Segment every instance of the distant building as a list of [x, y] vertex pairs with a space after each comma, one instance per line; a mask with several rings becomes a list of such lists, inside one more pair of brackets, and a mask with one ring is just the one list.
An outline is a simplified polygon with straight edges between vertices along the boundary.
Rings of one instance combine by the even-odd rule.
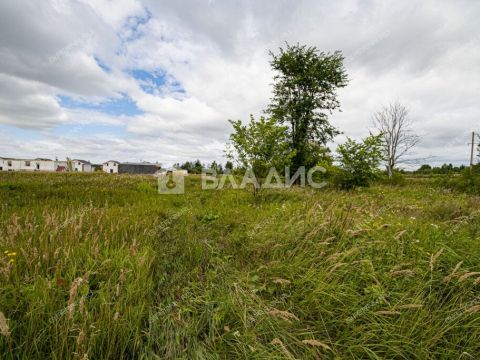
[[51, 172], [60, 171], [65, 171], [68, 162], [41, 158], [29, 159], [6, 158], [0, 157], [0, 171], [47, 171]]
[[88, 161], [76, 159], [72, 160], [72, 165], [73, 171], [78, 172], [93, 172], [93, 168], [92, 164]]
[[120, 163], [120, 162], [112, 160], [110, 160], [102, 164], [102, 168], [105, 173], [118, 173], [118, 166]]
[[160, 165], [158, 163], [140, 162], [139, 163], [127, 162], [122, 163], [112, 160], [110, 160], [102, 164], [103, 171], [107, 173], [132, 174], [154, 174], [160, 169]]

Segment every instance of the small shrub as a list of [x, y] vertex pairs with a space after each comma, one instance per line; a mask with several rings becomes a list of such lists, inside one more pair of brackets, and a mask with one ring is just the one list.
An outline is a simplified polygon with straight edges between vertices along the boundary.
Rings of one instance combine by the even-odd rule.
[[394, 186], [403, 186], [407, 183], [406, 182], [404, 175], [397, 171], [394, 171], [392, 177], [388, 177], [386, 174], [381, 176], [379, 179], [382, 184]]
[[342, 189], [352, 189], [361, 186], [369, 186], [372, 181], [377, 178], [379, 172], [378, 167], [382, 158], [382, 153], [381, 149], [382, 143], [381, 134], [376, 136], [372, 135], [358, 142], [348, 138], [346, 143], [339, 145], [337, 149], [339, 165], [339, 169], [333, 177], [334, 184]]
[[472, 169], [468, 168], [463, 170], [459, 176], [453, 176], [443, 177], [437, 181], [437, 185], [443, 187], [454, 190], [467, 193], [472, 194], [480, 195], [480, 165], [475, 165]]
[[156, 191], [154, 187], [153, 187], [149, 184], [145, 182], [142, 182], [137, 185], [137, 191], [144, 193], [155, 193]]

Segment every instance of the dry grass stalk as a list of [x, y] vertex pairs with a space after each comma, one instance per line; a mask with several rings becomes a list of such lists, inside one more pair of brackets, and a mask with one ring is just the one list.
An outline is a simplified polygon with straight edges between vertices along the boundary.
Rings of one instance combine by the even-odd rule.
[[294, 357], [288, 350], [281, 340], [277, 338], [274, 338], [271, 342], [272, 345], [279, 345], [287, 357], [287, 358], [292, 360], [295, 359]]
[[329, 276], [337, 269], [342, 266], [347, 265], [346, 263], [339, 263], [335, 265], [334, 265], [330, 271], [328, 272], [327, 276]]
[[437, 260], [442, 253], [443, 253], [444, 249], [442, 248], [436, 253], [431, 255], [429, 266], [430, 266], [430, 271], [433, 271], [434, 266]]
[[72, 319], [74, 314], [75, 308], [76, 303], [73, 303], [68, 305], [67, 304], [68, 319]]
[[274, 278], [272, 281], [273, 283], [283, 285], [287, 285], [291, 284], [291, 281], [286, 279], [280, 278]]
[[473, 306], [472, 306], [465, 310], [468, 312], [471, 313], [475, 313], [480, 311], [480, 304], [478, 304]]
[[400, 231], [394, 235], [394, 240], [397, 240], [401, 238], [407, 231], [408, 230], [404, 230]]
[[331, 348], [326, 344], [317, 340], [313, 339], [312, 340], [306, 339], [308, 340], [302, 340], [302, 343], [308, 345], [316, 347], [321, 347], [326, 350], [331, 350]]
[[79, 304], [79, 308], [80, 314], [84, 315], [85, 313], [85, 306], [84, 301], [85, 303], [85, 297], [82, 297], [80, 300]]
[[406, 269], [403, 270], [391, 271], [390, 274], [390, 276], [394, 277], [403, 276], [412, 277], [416, 274], [414, 270]]
[[84, 330], [83, 332], [83, 328], [79, 333], [78, 337], [77, 338], [77, 346], [80, 347], [83, 343], [85, 335]]
[[128, 271], [129, 270], [125, 269], [122, 268], [120, 272], [119, 280], [121, 284], [122, 283], [125, 282], [126, 278], [126, 275]]
[[0, 332], [3, 336], [8, 337], [10, 336], [9, 326], [8, 325], [7, 320], [4, 314], [0, 310]]
[[279, 310], [274, 308], [269, 311], [268, 314], [275, 317], [279, 317], [288, 322], [290, 322], [293, 320], [299, 321], [299, 318], [295, 315], [294, 314], [287, 311], [285, 311]]
[[396, 265], [392, 268], [390, 272], [399, 271], [397, 270], [402, 270], [403, 267], [407, 266], [411, 266], [411, 264], [409, 263], [403, 263]]
[[442, 280], [446, 283], [450, 282], [453, 277], [454, 277], [456, 273], [459, 269], [463, 263], [463, 261], [460, 261], [455, 267], [450, 275], [447, 276]]
[[368, 233], [368, 229], [360, 229], [356, 230], [347, 230], [347, 234], [352, 237], [356, 237], [366, 233]]
[[74, 280], [71, 285], [69, 292], [69, 296], [68, 305], [70, 305], [73, 303], [74, 303], [78, 290], [79, 287], [83, 281], [84, 280], [80, 277], [75, 279]]
[[458, 281], [460, 281], [460, 282], [465, 280], [469, 278], [470, 277], [478, 275], [480, 275], [480, 272], [468, 272], [463, 275], [459, 277]]

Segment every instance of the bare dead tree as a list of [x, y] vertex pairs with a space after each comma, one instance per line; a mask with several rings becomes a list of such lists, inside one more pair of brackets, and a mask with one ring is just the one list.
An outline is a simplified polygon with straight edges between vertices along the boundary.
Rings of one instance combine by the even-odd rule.
[[411, 128], [412, 124], [408, 116], [408, 109], [403, 105], [398, 102], [396, 102], [384, 107], [373, 115], [373, 123], [375, 127], [382, 135], [384, 141], [386, 165], [388, 176], [392, 177], [395, 166], [402, 162], [406, 154], [419, 143], [420, 139], [418, 135], [414, 134]]

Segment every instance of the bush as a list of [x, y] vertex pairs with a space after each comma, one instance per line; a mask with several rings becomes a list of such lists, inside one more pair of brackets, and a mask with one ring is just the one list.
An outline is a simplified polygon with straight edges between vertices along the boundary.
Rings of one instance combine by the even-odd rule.
[[334, 185], [342, 189], [352, 189], [361, 186], [369, 186], [372, 180], [377, 179], [379, 171], [378, 167], [382, 158], [381, 148], [382, 144], [381, 135], [374, 136], [372, 134], [359, 143], [347, 137], [347, 142], [338, 146], [337, 151], [338, 154], [339, 168], [333, 178]]
[[464, 169], [459, 176], [454, 177], [452, 176], [446, 177], [438, 180], [437, 185], [450, 189], [471, 194], [480, 195], [480, 163], [479, 165], [475, 165], [472, 169], [468, 168]]
[[146, 182], [142, 182], [137, 185], [137, 191], [148, 194], [149, 193], [156, 193], [156, 189], [153, 186]]
[[383, 174], [379, 179], [382, 184], [394, 186], [404, 186], [406, 183], [405, 176], [401, 173], [398, 171], [394, 171], [392, 175], [392, 177], [388, 177], [387, 174]]

